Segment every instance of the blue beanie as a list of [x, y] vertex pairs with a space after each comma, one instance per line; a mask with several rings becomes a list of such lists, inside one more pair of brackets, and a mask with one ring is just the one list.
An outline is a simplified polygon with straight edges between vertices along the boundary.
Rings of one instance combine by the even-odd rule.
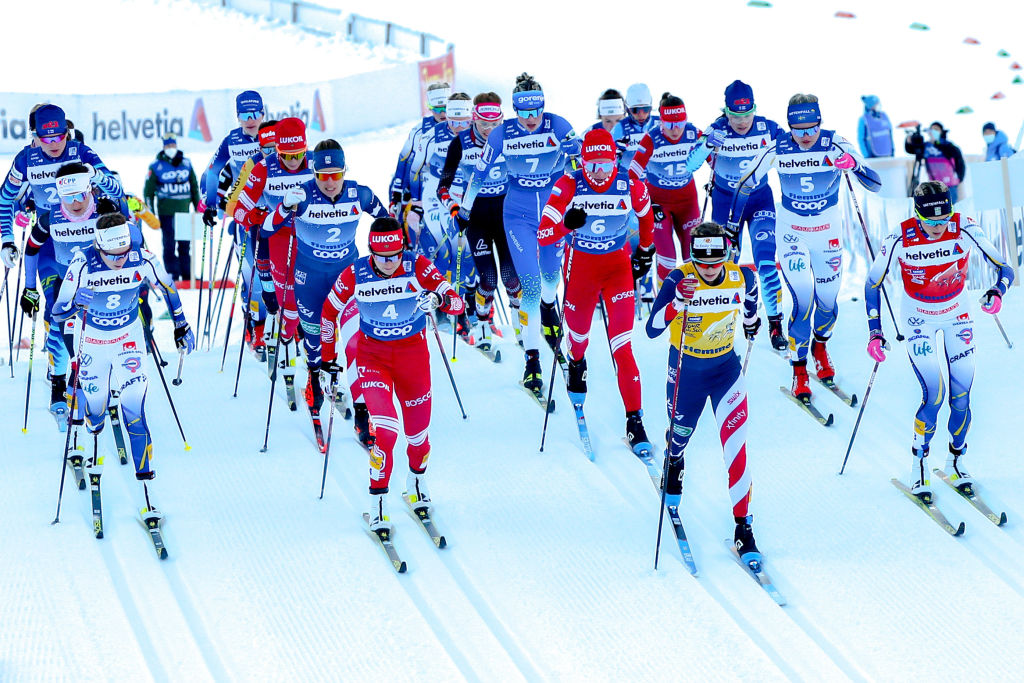
[[879, 98], [875, 95], [866, 95], [861, 98], [863, 102], [866, 109], [873, 109], [877, 107], [880, 102]]
[[66, 116], [64, 111], [59, 106], [51, 104], [46, 104], [35, 111], [36, 135], [42, 137], [65, 134], [68, 130]]
[[751, 87], [739, 80], [736, 80], [727, 86], [725, 93], [725, 108], [732, 113], [741, 114], [745, 114], [753, 111], [755, 107], [753, 92]]
[[236, 96], [236, 114], [251, 112], [264, 112], [264, 103], [259, 93], [255, 91], [250, 90], [242, 92]]
[[314, 171], [320, 171], [329, 168], [336, 168], [346, 171], [346, 164], [344, 151], [340, 149], [325, 149], [313, 152], [313, 163]]

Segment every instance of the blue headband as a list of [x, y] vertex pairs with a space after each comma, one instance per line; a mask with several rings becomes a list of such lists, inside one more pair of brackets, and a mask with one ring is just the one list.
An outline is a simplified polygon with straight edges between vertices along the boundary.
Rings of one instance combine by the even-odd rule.
[[817, 102], [790, 105], [787, 112], [788, 124], [792, 127], [793, 125], [810, 123], [815, 124], [820, 124], [821, 120], [820, 110]]
[[545, 103], [543, 91], [535, 90], [512, 93], [512, 100], [513, 108], [517, 110], [523, 110], [542, 109]]
[[343, 171], [346, 169], [344, 150], [334, 149], [325, 149], [312, 152], [314, 171], [320, 171], [329, 168], [337, 168]]

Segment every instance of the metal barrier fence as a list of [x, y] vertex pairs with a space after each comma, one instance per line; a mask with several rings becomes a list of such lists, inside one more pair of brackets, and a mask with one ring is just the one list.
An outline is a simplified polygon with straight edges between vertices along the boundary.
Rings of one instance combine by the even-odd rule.
[[340, 9], [322, 6], [306, 0], [192, 0], [201, 4], [218, 6], [235, 10], [247, 14], [293, 24], [305, 30], [320, 34], [339, 34], [352, 41], [378, 45], [392, 46], [399, 49], [417, 53], [427, 58], [441, 55], [453, 47], [442, 39], [432, 34], [407, 28], [390, 22], [344, 12]]

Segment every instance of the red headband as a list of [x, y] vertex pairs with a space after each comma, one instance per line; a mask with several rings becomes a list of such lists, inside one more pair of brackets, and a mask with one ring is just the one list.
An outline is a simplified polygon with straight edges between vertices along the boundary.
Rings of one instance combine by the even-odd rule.
[[385, 232], [375, 232], [371, 231], [369, 234], [369, 247], [372, 253], [385, 253], [403, 249], [404, 245], [404, 233], [400, 230], [393, 230]]
[[494, 103], [481, 103], [474, 106], [473, 113], [474, 120], [497, 121], [502, 118], [502, 114], [501, 105]]
[[678, 105], [674, 106], [660, 107], [660, 119], [670, 122], [685, 122], [687, 118], [686, 110], [684, 105]]

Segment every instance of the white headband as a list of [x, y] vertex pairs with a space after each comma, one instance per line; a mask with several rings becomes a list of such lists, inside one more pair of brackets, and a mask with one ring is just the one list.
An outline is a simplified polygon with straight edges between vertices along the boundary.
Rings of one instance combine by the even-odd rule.
[[91, 189], [90, 173], [76, 173], [70, 175], [62, 176], [56, 179], [56, 187], [58, 195], [64, 197], [90, 191]]
[[599, 100], [598, 105], [598, 115], [603, 116], [624, 115], [625, 113], [624, 103], [622, 99], [615, 99]]
[[473, 106], [471, 100], [448, 100], [446, 107], [446, 114], [448, 118], [471, 118]]
[[102, 251], [107, 252], [111, 252], [123, 249], [131, 245], [130, 223], [126, 222], [125, 223], [105, 228], [99, 228], [95, 229], [95, 235], [94, 239], [97, 247]]

